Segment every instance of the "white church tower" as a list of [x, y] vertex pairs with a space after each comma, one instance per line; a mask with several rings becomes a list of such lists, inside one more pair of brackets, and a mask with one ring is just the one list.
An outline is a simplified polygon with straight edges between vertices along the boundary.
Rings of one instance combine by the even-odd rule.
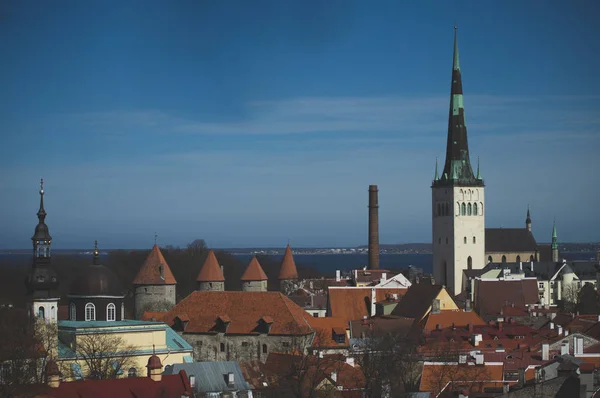
[[484, 183], [480, 176], [479, 165], [475, 176], [472, 168], [469, 155], [458, 47], [455, 26], [454, 39], [454, 49], [449, 117], [446, 158], [442, 174], [438, 175], [437, 160], [435, 175], [432, 185], [433, 274], [436, 284], [442, 284], [453, 294], [460, 294], [463, 288], [462, 283], [463, 269], [479, 269], [485, 267], [485, 208]]

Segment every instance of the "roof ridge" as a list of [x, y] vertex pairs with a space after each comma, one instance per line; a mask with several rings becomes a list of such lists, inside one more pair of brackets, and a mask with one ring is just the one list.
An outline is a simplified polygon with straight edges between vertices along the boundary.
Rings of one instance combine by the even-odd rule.
[[[292, 302], [292, 301], [280, 292], [278, 292], [279, 294], [280, 299], [282, 300], [288, 311], [292, 316], [293, 319], [296, 320], [296, 318], [293, 313], [288, 304], [288, 301]], [[314, 332], [314, 330], [310, 325], [306, 319], [305, 314], [309, 314], [307, 312], [303, 310], [303, 314], [302, 318], [307, 326], [309, 328], [310, 332]], [[314, 334], [313, 336], [313, 341], [314, 339]]]

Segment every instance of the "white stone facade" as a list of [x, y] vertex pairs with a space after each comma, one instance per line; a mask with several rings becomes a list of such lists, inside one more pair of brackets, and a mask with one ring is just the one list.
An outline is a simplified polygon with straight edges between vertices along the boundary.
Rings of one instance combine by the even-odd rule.
[[486, 265], [485, 256], [485, 200], [484, 187], [450, 187], [439, 186], [432, 188], [433, 271], [436, 283], [443, 284], [451, 294], [459, 294], [464, 288], [462, 284], [462, 274], [464, 269], [481, 269]]
[[37, 318], [42, 319], [46, 322], [51, 322], [56, 323], [58, 319], [58, 298], [45, 299], [45, 300], [38, 299], [31, 301], [31, 314]]

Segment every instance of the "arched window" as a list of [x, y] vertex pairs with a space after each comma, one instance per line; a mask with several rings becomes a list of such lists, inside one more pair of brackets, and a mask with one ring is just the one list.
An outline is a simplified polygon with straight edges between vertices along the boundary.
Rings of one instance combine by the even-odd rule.
[[125, 320], [125, 307], [123, 301], [121, 304], [121, 320]]
[[461, 214], [463, 217], [466, 213], [466, 207], [465, 203], [462, 203], [461, 206]]
[[439, 202], [437, 205], [437, 216], [441, 216], [441, 205]]
[[491, 255], [489, 256], [488, 257], [488, 263], [491, 263], [493, 260]]
[[483, 203], [481, 201], [479, 204], [479, 209], [480, 215], [483, 215], [484, 211]]
[[467, 244], [467, 237], [464, 237], [464, 244]]
[[477, 203], [474, 203], [473, 206], [473, 215], [477, 216], [478, 214], [478, 207]]
[[41, 305], [38, 309], [38, 317], [42, 319], [45, 319], [45, 308], [42, 306]]
[[445, 212], [447, 216], [450, 215], [450, 207], [448, 202], [446, 202], [445, 207]]
[[70, 306], [70, 320], [75, 321], [76, 319], [76, 305], [73, 303], [71, 303]]
[[474, 235], [473, 240], [473, 244], [476, 244], [476, 238]]
[[115, 321], [116, 315], [116, 309], [114, 304], [112, 303], [111, 303], [107, 305], [106, 321]]
[[87, 303], [85, 306], [85, 321], [93, 321], [96, 319], [95, 308], [94, 304], [90, 303]]
[[472, 269], [472, 258], [470, 255], [467, 260], [467, 267], [469, 270]]
[[470, 202], [467, 206], [467, 215], [471, 216], [472, 214], [472, 206]]
[[51, 308], [50, 315], [50, 319], [52, 320], [56, 320], [57, 316], [56, 318], [56, 309], [53, 305]]
[[265, 354], [267, 353], [267, 346], [268, 345], [264, 344], [262, 346], [262, 353]]
[[225, 352], [225, 345], [224, 343], [220, 343], [220, 350], [221, 352]]
[[521, 262], [521, 260], [520, 255], [517, 255], [516, 260], [516, 262]]
[[128, 371], [128, 377], [137, 377], [137, 369], [134, 367], [130, 367]]
[[506, 257], [504, 254], [502, 257], [502, 263], [506, 263]]

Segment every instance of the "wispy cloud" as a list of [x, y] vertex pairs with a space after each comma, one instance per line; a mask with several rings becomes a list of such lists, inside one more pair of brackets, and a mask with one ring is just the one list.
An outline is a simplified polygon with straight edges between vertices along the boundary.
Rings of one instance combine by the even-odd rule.
[[[243, 120], [209, 120], [180, 115], [175, 112], [148, 110], [93, 112], [60, 116], [56, 121], [78, 126], [83, 130], [97, 134], [118, 136], [140, 132], [157, 134], [214, 135], [286, 135], [308, 133], [362, 133], [369, 135], [384, 133], [396, 133], [395, 139], [427, 139], [427, 135], [445, 130], [447, 122], [447, 109], [449, 102], [447, 96], [416, 97], [316, 97], [296, 98], [273, 101], [256, 101], [247, 103]], [[470, 95], [465, 98], [468, 129], [484, 133], [516, 131], [520, 134], [545, 130], [587, 129], [598, 124], [597, 112], [600, 107], [600, 96], [534, 96], [528, 97], [477, 95]], [[588, 107], [577, 107], [584, 101]]]

